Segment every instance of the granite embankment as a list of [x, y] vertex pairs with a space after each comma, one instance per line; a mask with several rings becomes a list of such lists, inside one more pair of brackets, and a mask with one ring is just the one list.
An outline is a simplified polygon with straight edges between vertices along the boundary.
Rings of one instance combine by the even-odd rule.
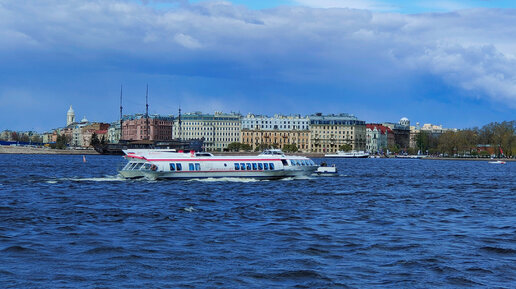
[[0, 146], [0, 154], [50, 154], [73, 155], [99, 155], [95, 150], [81, 150], [67, 149], [63, 150], [59, 149], [44, 148], [36, 147], [14, 146]]

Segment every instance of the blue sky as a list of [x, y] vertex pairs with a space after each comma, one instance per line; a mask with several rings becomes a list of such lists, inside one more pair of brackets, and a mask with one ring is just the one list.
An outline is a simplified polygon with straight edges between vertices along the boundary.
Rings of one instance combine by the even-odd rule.
[[0, 129], [45, 131], [65, 125], [67, 108], [72, 104], [79, 119], [85, 116], [92, 121], [112, 122], [118, 119], [120, 84], [124, 86], [124, 112], [128, 114], [144, 112], [145, 86], [149, 84], [150, 113], [176, 114], [179, 106], [185, 111], [217, 111], [264, 114], [351, 113], [368, 122], [395, 122], [406, 116], [413, 122], [442, 124], [446, 127], [464, 128], [483, 125], [490, 122], [516, 119], [516, 6], [509, 1], [365, 1], [343, 0], [235, 1], [228, 2], [175, 0], [161, 1], [112, 0], [82, 1], [43, 0], [34, 2], [0, 0]]

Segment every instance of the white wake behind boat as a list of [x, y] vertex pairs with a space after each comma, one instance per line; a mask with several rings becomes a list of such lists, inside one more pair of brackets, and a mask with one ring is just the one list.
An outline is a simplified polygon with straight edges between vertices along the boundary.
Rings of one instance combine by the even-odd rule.
[[144, 149], [140, 150], [124, 150], [125, 158], [129, 161], [119, 173], [126, 178], [171, 179], [216, 178], [223, 178], [227, 177], [236, 178], [278, 179], [292, 177], [310, 176], [318, 167], [311, 159], [301, 156], [287, 156], [280, 150], [267, 150], [256, 156], [218, 156], [205, 152], [177, 152], [173, 150], [161, 150]]
[[362, 151], [354, 151], [348, 152], [338, 151], [334, 154], [325, 154], [325, 157], [332, 158], [365, 158], [369, 157], [369, 153]]

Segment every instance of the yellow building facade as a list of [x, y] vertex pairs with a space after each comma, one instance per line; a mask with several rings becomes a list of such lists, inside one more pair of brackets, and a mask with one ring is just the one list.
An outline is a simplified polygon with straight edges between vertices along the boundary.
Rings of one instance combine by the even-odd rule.
[[260, 150], [266, 148], [278, 148], [283, 149], [285, 145], [296, 145], [299, 151], [308, 152], [310, 148], [309, 144], [310, 134], [310, 130], [255, 130], [243, 129], [241, 132], [241, 143], [249, 145], [255, 150]]

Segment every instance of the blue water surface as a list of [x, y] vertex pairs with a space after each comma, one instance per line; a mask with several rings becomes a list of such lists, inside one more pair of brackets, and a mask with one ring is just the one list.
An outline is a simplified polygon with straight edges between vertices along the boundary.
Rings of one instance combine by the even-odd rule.
[[486, 162], [383, 159], [331, 159], [339, 168], [339, 176], [265, 181], [242, 179], [167, 181], [123, 180], [117, 177], [117, 168], [123, 161], [120, 156], [87, 156], [85, 164], [80, 156], [25, 155], [0, 155], [0, 288], [7, 288], [350, 288], [454, 288], [459, 287], [516, 288], [516, 163], [496, 165]]

